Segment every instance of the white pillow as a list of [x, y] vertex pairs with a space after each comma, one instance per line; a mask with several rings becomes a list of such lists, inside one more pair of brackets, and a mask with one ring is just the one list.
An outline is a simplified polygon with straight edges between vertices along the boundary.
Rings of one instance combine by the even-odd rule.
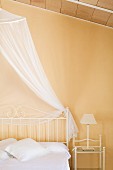
[[6, 152], [2, 150], [0, 150], [0, 160], [5, 160], [10, 158]]
[[49, 151], [47, 152], [61, 153], [65, 153], [66, 154], [68, 159], [72, 156], [70, 155], [68, 147], [64, 144], [60, 142], [40, 142], [43, 147], [44, 147]]
[[64, 144], [60, 142], [41, 142], [39, 143], [49, 151], [60, 152], [64, 152], [69, 150], [68, 147]]
[[17, 140], [13, 138], [7, 138], [9, 139], [5, 139], [1, 141], [0, 142], [0, 148], [1, 150], [5, 150], [5, 149], [9, 144], [13, 144], [13, 143], [17, 142]]
[[42, 156], [47, 154], [48, 152], [47, 150], [38, 143], [32, 139], [28, 138], [26, 139], [25, 139], [18, 141], [15, 143], [8, 146], [5, 150], [6, 151], [12, 155], [16, 158], [21, 161], [27, 161], [33, 159], [33, 158]]

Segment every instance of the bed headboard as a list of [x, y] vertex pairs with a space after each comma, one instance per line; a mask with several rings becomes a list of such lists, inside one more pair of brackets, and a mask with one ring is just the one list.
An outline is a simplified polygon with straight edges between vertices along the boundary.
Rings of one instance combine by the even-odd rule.
[[62, 114], [61, 115], [60, 117], [51, 117], [53, 118], [45, 117], [37, 117], [38, 112], [40, 116], [40, 111], [31, 107], [19, 106], [21, 105], [18, 106], [0, 106], [0, 140], [2, 140], [10, 137], [11, 138], [21, 139], [26, 138], [32, 138], [39, 142], [62, 142], [66, 144], [68, 147], [68, 112], [66, 115]]

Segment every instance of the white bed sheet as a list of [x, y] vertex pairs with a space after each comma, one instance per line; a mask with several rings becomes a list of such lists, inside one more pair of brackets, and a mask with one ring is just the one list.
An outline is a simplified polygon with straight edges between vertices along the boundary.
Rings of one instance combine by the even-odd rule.
[[2, 161], [0, 159], [0, 170], [70, 170], [69, 166], [67, 153], [49, 153], [48, 155], [38, 158], [36, 158], [32, 160], [24, 162], [21, 162], [14, 158], [12, 158], [8, 160]]

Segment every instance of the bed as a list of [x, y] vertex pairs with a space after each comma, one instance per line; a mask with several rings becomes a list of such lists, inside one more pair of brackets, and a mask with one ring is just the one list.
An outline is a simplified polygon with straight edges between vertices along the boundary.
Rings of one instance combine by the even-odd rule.
[[21, 162], [16, 159], [13, 158], [9, 160], [4, 161], [0, 161], [0, 170], [69, 170], [69, 167], [68, 160], [65, 154], [61, 153], [63, 154], [59, 154], [55, 153], [57, 154], [53, 153], [55, 154], [51, 153], [53, 154], [48, 154], [47, 156], [40, 158], [35, 158], [34, 160], [25, 162]]
[[68, 170], [70, 169], [69, 164], [70, 155], [68, 147], [69, 140], [68, 139], [68, 115], [64, 116], [64, 115], [58, 118], [47, 118], [29, 117], [22, 113], [25, 112], [21, 106], [21, 112], [20, 110], [20, 106], [19, 109], [15, 109], [7, 112], [5, 116], [0, 115], [0, 151], [6, 152], [4, 153], [8, 155], [8, 157], [3, 153], [3, 157], [2, 158], [2, 153], [0, 153], [0, 170], [54, 170]]

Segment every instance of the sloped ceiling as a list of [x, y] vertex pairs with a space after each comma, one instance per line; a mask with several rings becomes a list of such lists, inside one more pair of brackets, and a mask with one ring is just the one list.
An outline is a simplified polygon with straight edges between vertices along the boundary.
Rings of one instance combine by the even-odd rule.
[[[79, 0], [80, 4], [76, 3], [78, 1], [71, 0], [69, 0], [74, 2], [70, 2], [66, 0], [16, 0], [16, 1], [29, 4], [32, 5], [47, 9], [68, 15], [79, 18], [93, 22], [98, 23], [103, 25], [108, 26], [113, 28], [113, 0]], [[83, 4], [90, 4], [94, 6], [102, 8], [103, 10], [97, 8], [97, 9], [89, 5], [89, 6]], [[106, 10], [103, 9], [108, 9]]]

